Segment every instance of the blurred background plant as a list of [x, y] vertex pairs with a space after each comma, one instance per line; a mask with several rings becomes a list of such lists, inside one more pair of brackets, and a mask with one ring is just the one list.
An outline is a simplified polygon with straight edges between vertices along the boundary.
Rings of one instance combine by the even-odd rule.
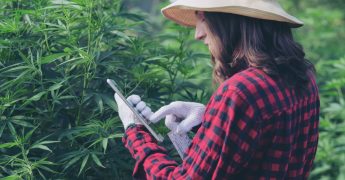
[[308, 58], [315, 64], [317, 71], [317, 79], [319, 87], [321, 103], [320, 130], [318, 149], [314, 163], [314, 167], [309, 179], [322, 180], [345, 180], [345, 174], [345, 102], [344, 96], [345, 88], [345, 48], [344, 44], [345, 36], [345, 15], [344, 11], [345, 6], [345, 2], [341, 0], [331, 1], [314, 0], [300, 1], [294, 0], [292, 1], [281, 1], [287, 8], [299, 17], [306, 23], [305, 27], [295, 31], [295, 37], [304, 47]]
[[[207, 48], [193, 40], [193, 29], [184, 28], [164, 19], [159, 13], [159, 9], [170, 2], [166, 1], [150, 0], [143, 1], [135, 0], [27, 0], [2, 0], [0, 4], [0, 178], [15, 179], [130, 179], [133, 162], [121, 141], [123, 127], [117, 115], [117, 107], [113, 99], [113, 93], [104, 80], [111, 77], [119, 84], [126, 95], [139, 94], [155, 110], [161, 106], [175, 100], [194, 101], [206, 104], [214, 88], [211, 82], [211, 66]], [[307, 26], [294, 31], [296, 39], [304, 46], [308, 57], [316, 64], [320, 88], [322, 112], [320, 126], [320, 138], [318, 151], [314, 167], [309, 179], [345, 179], [345, 101], [344, 97], [345, 79], [345, 48], [343, 44], [345, 33], [344, 11], [345, 5], [341, 0], [329, 2], [318, 0], [294, 1], [282, 1], [283, 6], [304, 21]], [[178, 157], [168, 141], [162, 143], [171, 153], [172, 157]], [[154, 128], [165, 134], [167, 129], [161, 123]]]

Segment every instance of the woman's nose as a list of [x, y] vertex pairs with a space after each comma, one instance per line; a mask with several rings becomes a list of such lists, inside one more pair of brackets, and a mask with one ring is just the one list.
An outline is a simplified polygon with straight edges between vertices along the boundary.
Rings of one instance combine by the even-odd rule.
[[196, 27], [195, 33], [195, 37], [193, 37], [197, 40], [201, 40], [205, 38], [205, 33], [204, 33], [197, 28]]

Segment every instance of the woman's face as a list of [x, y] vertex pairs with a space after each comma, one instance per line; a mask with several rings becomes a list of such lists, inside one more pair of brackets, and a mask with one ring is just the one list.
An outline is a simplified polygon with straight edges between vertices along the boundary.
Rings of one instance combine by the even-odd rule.
[[216, 38], [210, 31], [207, 24], [205, 20], [204, 12], [200, 11], [196, 11], [196, 15], [197, 19], [195, 30], [195, 39], [197, 40], [201, 40], [203, 41], [205, 45], [207, 45], [210, 52], [214, 57], [218, 57], [218, 53], [216, 53], [220, 50], [217, 51]]

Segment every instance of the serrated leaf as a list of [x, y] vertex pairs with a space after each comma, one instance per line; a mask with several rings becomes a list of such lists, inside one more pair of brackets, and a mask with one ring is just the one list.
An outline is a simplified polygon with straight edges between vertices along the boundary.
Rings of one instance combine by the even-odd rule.
[[69, 54], [66, 53], [56, 53], [58, 54], [54, 54], [46, 56], [41, 59], [40, 64], [47, 64], [52, 62], [65, 56]]
[[30, 123], [25, 121], [17, 120], [11, 120], [12, 123], [25, 127], [33, 127], [35, 126]]
[[43, 141], [38, 144], [48, 144], [61, 142], [59, 141]]
[[93, 153], [92, 154], [92, 158], [95, 163], [99, 166], [105, 168], [102, 164], [97, 156]]
[[24, 116], [22, 115], [15, 115], [17, 116], [12, 116], [11, 119], [18, 120], [24, 120], [28, 119], [32, 119], [34, 118]]
[[310, 176], [312, 177], [313, 176], [317, 176], [315, 175], [321, 174], [331, 169], [331, 166], [327, 164], [323, 164], [322, 166], [316, 168], [312, 171]]
[[39, 168], [44, 170], [55, 174], [57, 173], [59, 173], [53, 170], [48, 167], [44, 166], [39, 166]]
[[68, 166], [69, 167], [78, 161], [82, 156], [80, 155], [75, 157], [71, 160], [70, 160], [64, 168], [63, 170], [64, 172], [67, 168], [68, 170]]
[[47, 93], [45, 92], [41, 92], [37, 94], [28, 99], [28, 102], [32, 101], [36, 101], [40, 100], [43, 95]]
[[26, 133], [24, 137], [24, 141], [27, 141], [32, 135], [33, 132], [34, 134], [34, 131], [39, 127], [37, 126], [31, 130], [27, 133]]
[[5, 127], [5, 125], [4, 125], [0, 127], [0, 139], [2, 135]]
[[109, 138], [121, 138], [125, 135], [123, 133], [119, 133], [117, 134], [113, 134], [108, 137]]
[[167, 58], [163, 56], [159, 56], [157, 57], [149, 58], [144, 61], [146, 62], [148, 62], [153, 61], [151, 62], [162, 60], [166, 60]]
[[43, 179], [44, 180], [46, 180], [46, 178], [42, 172], [38, 169], [37, 170], [38, 172]]
[[86, 156], [85, 156], [82, 162], [78, 175], [78, 177], [84, 168], [88, 160], [89, 156], [89, 154]]
[[104, 150], [104, 155], [105, 153], [107, 148], [108, 142], [108, 138], [104, 138], [102, 141], [102, 145]]
[[15, 128], [14, 128], [12, 123], [8, 122], [7, 124], [9, 128], [11, 133], [13, 136], [17, 136], [17, 134]]
[[10, 148], [17, 145], [17, 143], [15, 142], [9, 142], [11, 143], [6, 143], [0, 144], [0, 149], [6, 148]]
[[111, 32], [111, 33], [123, 38], [130, 41], [131, 39], [129, 36], [122, 32], [115, 30], [109, 32]]
[[6, 176], [8, 177], [1, 178], [1, 180], [22, 180], [22, 178], [20, 176], [16, 175], [12, 175], [10, 176]]
[[27, 66], [16, 66], [18, 67], [14, 67], [2, 72], [3, 73], [8, 73], [18, 71], [23, 71], [23, 69], [29, 69], [29, 67]]
[[59, 83], [57, 83], [48, 88], [48, 91], [53, 91], [58, 89], [63, 86], [61, 82]]
[[46, 146], [41, 144], [38, 144], [34, 145], [30, 148], [33, 149], [40, 149], [45, 150], [51, 152], [53, 152]]

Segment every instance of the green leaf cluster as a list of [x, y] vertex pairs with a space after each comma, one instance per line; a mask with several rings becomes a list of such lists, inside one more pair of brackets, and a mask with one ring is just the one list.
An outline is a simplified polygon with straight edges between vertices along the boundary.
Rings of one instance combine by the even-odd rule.
[[[206, 59], [204, 54], [188, 49], [190, 30], [185, 28], [173, 29], [169, 33], [158, 31], [154, 34], [147, 30], [148, 24], [145, 20], [145, 14], [139, 15], [126, 10], [121, 0], [33, 0], [27, 1], [7, 0], [0, 2], [0, 142], [0, 178], [15, 179], [56, 179], [60, 178], [75, 179], [129, 179], [134, 163], [129, 153], [122, 144], [123, 128], [118, 116], [112, 90], [106, 83], [107, 78], [114, 79], [120, 86], [125, 95], [139, 94], [154, 110], [171, 101], [179, 99], [206, 102], [212, 90], [204, 88], [206, 83], [194, 80], [198, 76], [193, 69], [199, 64]], [[166, 128], [160, 124], [155, 127], [158, 131], [167, 132]], [[171, 145], [164, 143], [166, 147], [171, 150]], [[202, 60], [196, 63], [196, 59]]]

